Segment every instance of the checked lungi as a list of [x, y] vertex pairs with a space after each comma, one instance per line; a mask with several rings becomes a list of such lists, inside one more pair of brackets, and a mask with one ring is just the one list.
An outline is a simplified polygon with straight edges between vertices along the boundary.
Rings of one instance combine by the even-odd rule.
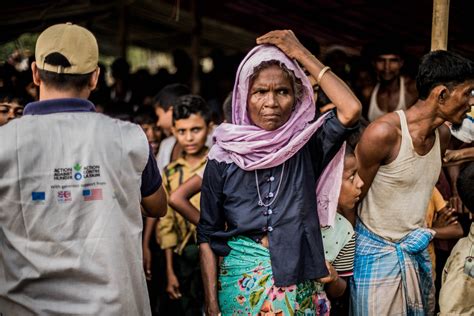
[[356, 226], [356, 248], [354, 266], [354, 276], [351, 282], [351, 303], [352, 315], [360, 316], [364, 315], [434, 315], [434, 287], [431, 270], [431, 264], [427, 249], [428, 244], [433, 237], [433, 231], [423, 228], [419, 228], [411, 232], [398, 242], [390, 242], [372, 232], [359, 220]]

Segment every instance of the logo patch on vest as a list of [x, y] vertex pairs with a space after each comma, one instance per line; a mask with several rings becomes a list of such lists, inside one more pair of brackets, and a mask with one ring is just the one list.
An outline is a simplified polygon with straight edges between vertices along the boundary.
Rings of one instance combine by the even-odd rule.
[[55, 168], [54, 171], [54, 180], [67, 180], [72, 179], [72, 168]]
[[46, 197], [46, 193], [44, 192], [32, 192], [32, 201], [45, 201]]
[[57, 168], [54, 169], [54, 180], [69, 180], [74, 179], [78, 181], [89, 178], [100, 177], [101, 174], [99, 165], [95, 165], [83, 166], [77, 162], [73, 167]]
[[58, 203], [62, 203], [71, 202], [72, 200], [72, 196], [71, 191], [58, 191], [57, 194], [57, 199]]
[[83, 195], [84, 201], [88, 201], [101, 200], [103, 199], [102, 190], [101, 188], [97, 188], [93, 189], [87, 189], [83, 190]]

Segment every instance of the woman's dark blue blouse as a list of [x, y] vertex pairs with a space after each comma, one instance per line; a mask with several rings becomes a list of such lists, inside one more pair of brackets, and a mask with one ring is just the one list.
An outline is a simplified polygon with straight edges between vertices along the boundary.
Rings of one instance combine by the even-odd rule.
[[[308, 142], [292, 157], [284, 163], [284, 170], [280, 189], [276, 198], [270, 207], [260, 206], [254, 171], [245, 171], [233, 163], [218, 162], [210, 159], [204, 172], [201, 196], [201, 216], [197, 229], [198, 243], [209, 243], [215, 255], [226, 256], [231, 250], [227, 243], [228, 238], [240, 235], [247, 236], [258, 242], [264, 234], [268, 235], [272, 269], [276, 286], [287, 286], [322, 277], [328, 274], [325, 264], [323, 247], [320, 230], [315, 192], [318, 178], [349, 135], [357, 127], [347, 128], [341, 125], [334, 111], [327, 116], [325, 121]], [[282, 165], [271, 168], [258, 170], [258, 182], [263, 203], [268, 204], [275, 197], [282, 170]]]

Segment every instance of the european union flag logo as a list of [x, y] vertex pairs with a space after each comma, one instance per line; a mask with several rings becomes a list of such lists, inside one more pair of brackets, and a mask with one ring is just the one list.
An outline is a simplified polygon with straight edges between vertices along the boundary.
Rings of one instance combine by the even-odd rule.
[[32, 192], [32, 200], [35, 201], [43, 201], [45, 200], [45, 196], [46, 196], [45, 192]]

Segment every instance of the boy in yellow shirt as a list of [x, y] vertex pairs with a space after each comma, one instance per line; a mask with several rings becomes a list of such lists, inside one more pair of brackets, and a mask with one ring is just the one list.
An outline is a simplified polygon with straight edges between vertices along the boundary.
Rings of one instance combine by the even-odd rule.
[[[200, 314], [203, 300], [199, 264], [199, 254], [195, 239], [195, 226], [169, 206], [166, 215], [160, 221], [156, 230], [158, 242], [165, 253], [166, 258], [167, 292], [172, 300], [176, 300], [176, 315], [187, 314]], [[168, 195], [178, 188], [183, 182], [204, 168], [208, 149], [205, 145], [210, 123], [210, 111], [206, 103], [201, 97], [194, 95], [186, 95], [179, 98], [173, 109], [173, 133], [183, 150], [183, 156], [165, 167], [163, 173], [163, 185], [167, 191]], [[200, 194], [196, 194], [191, 200], [192, 204], [199, 209]]]

